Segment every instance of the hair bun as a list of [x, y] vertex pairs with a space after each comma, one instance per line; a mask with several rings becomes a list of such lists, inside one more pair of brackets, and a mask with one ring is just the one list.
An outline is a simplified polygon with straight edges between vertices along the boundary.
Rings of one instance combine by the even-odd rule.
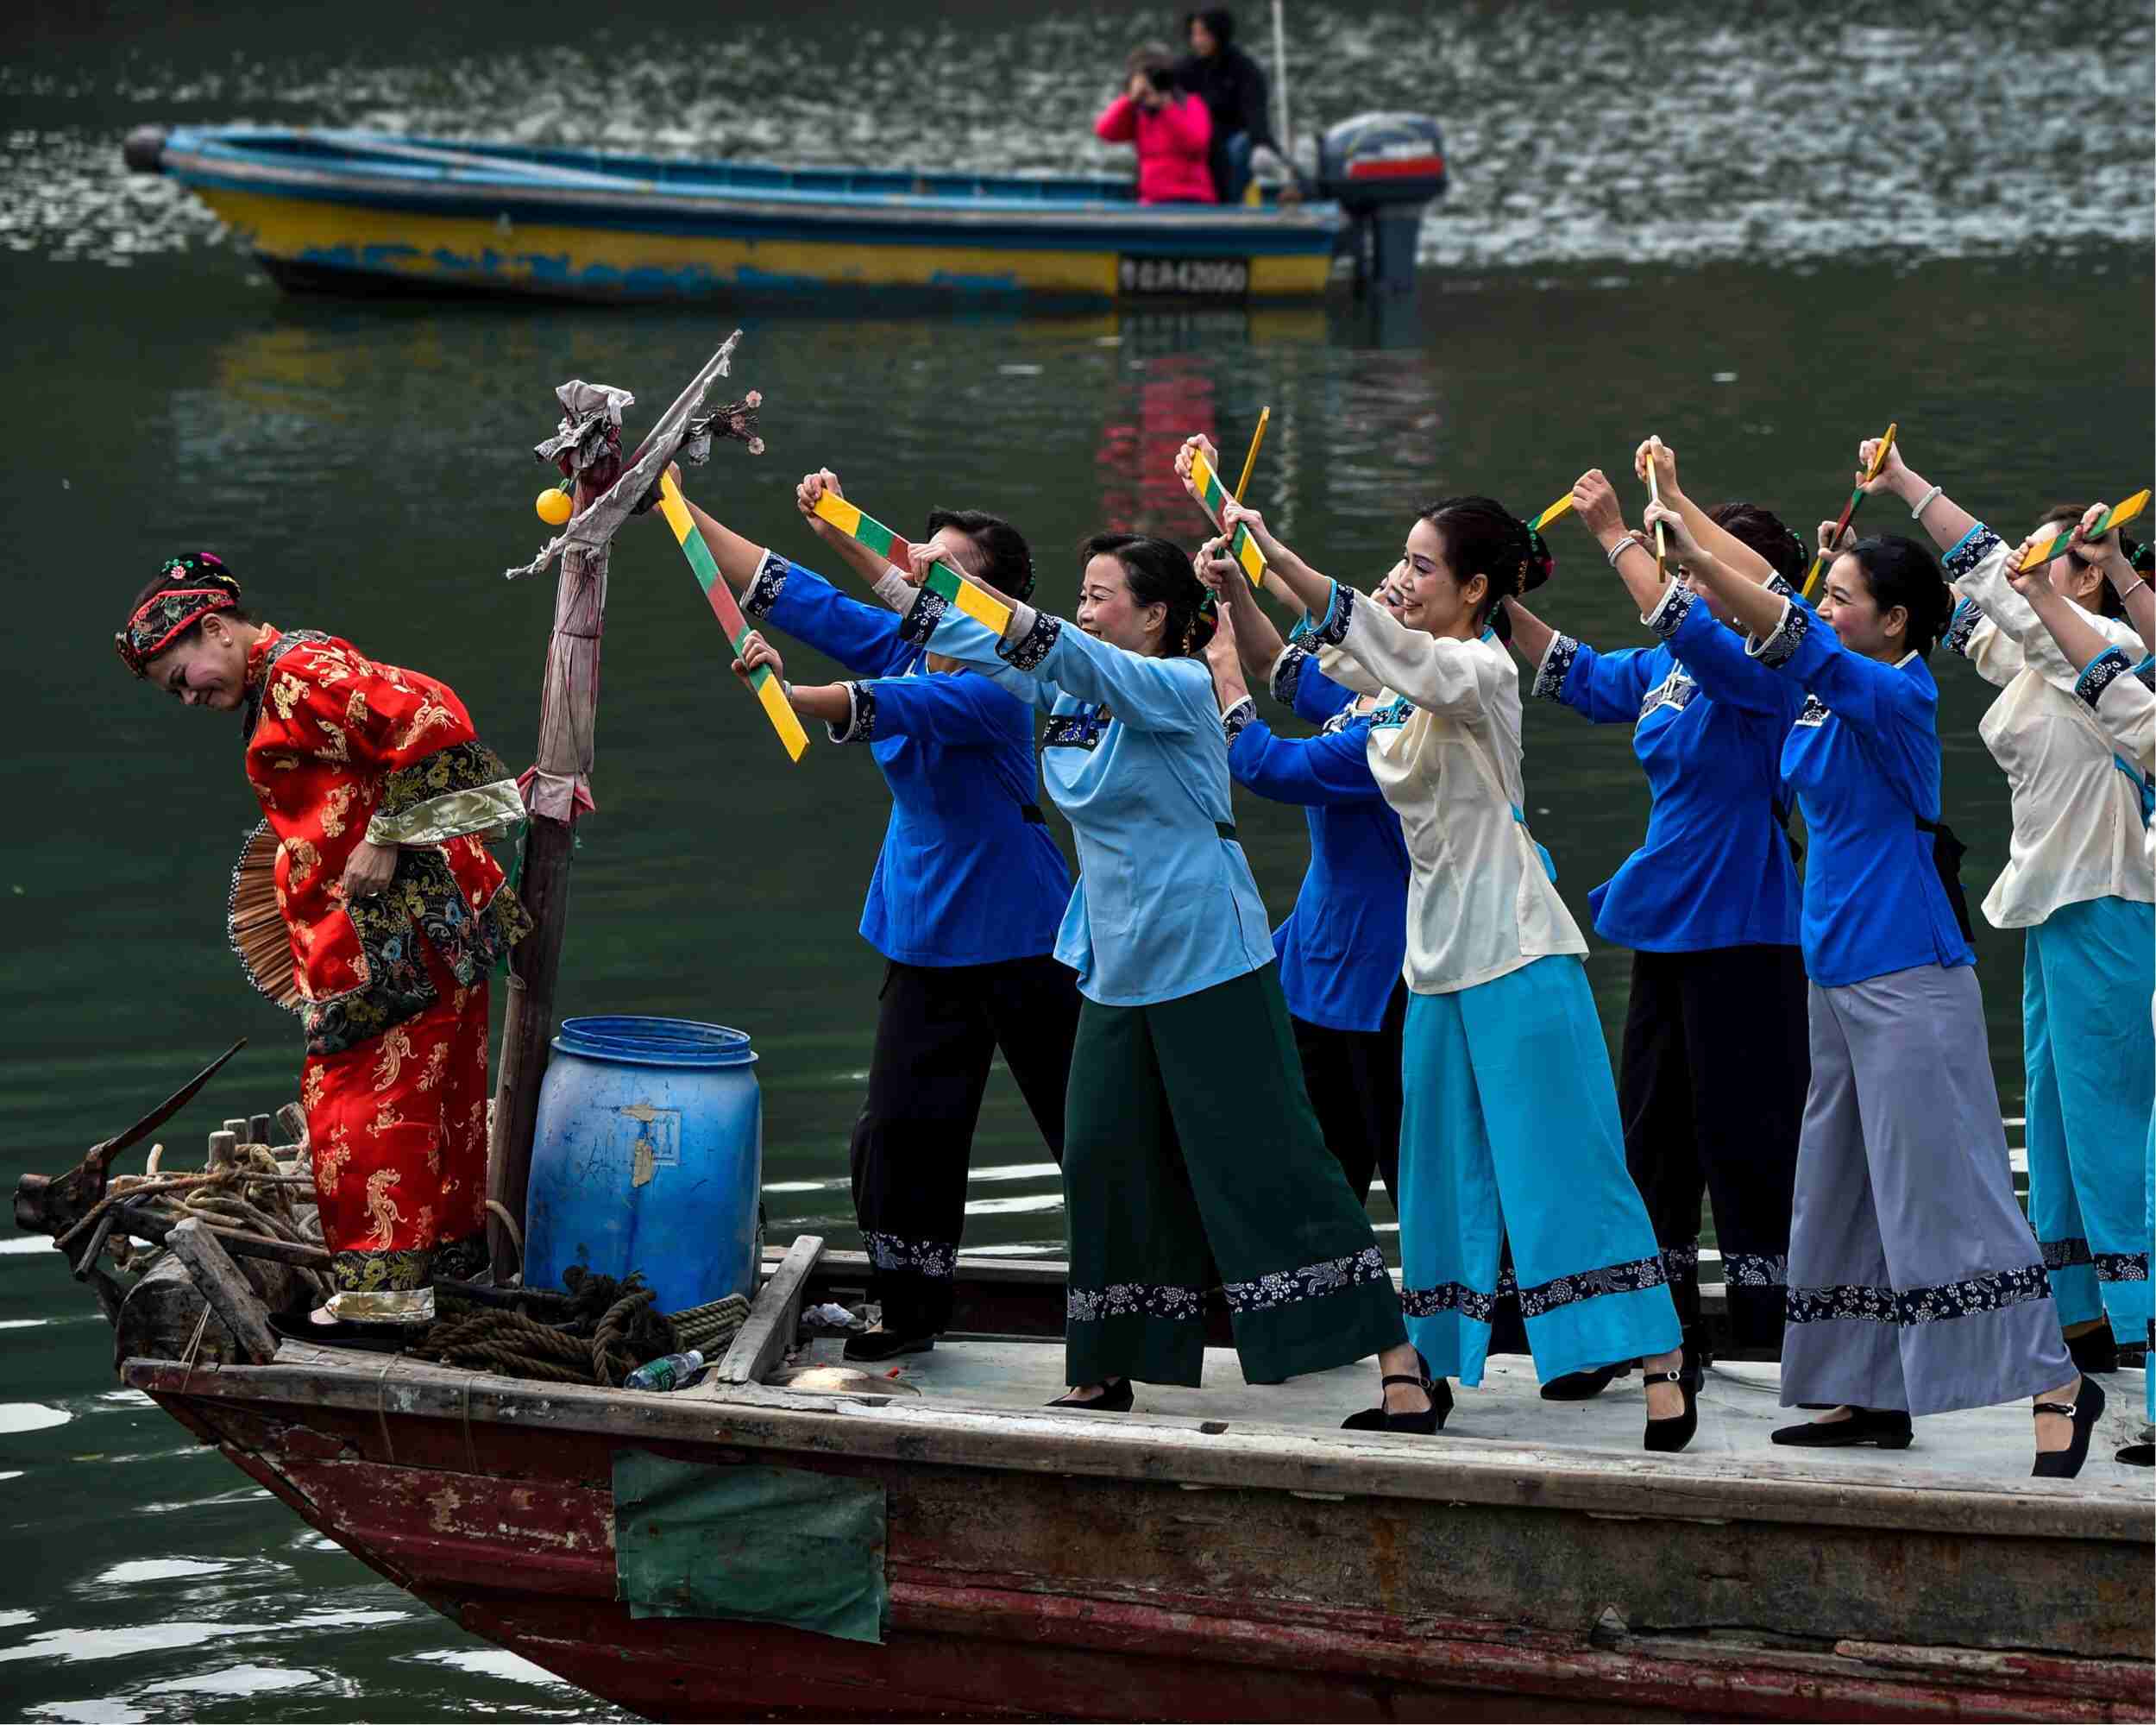
[[1548, 582], [1554, 575], [1555, 559], [1543, 535], [1534, 527], [1524, 529], [1528, 545], [1528, 554], [1523, 562], [1520, 572], [1519, 591], [1523, 593], [1533, 590]]

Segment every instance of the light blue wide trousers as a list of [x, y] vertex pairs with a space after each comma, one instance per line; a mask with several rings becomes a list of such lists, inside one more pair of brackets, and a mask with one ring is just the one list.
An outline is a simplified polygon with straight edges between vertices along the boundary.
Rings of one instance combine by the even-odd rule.
[[[1411, 1337], [1436, 1376], [1480, 1382], [1496, 1300], [1516, 1286], [1536, 1369], [1542, 1379], [1676, 1348], [1681, 1332], [1648, 1212], [1626, 1170], [1620, 1121], [1606, 1044], [1581, 960], [1555, 954], [1490, 982], [1450, 994], [1411, 994], [1404, 1032], [1400, 1204], [1403, 1303]], [[1509, 1237], [1513, 1274], [1500, 1285], [1501, 1246]]]
[[2152, 1317], [2149, 1241], [2144, 1224], [2149, 1198], [2146, 1148], [2150, 1098], [2156, 1093], [2156, 1033], [2146, 1006], [2156, 985], [2156, 906], [2105, 897], [2064, 906], [2026, 932], [2023, 992], [2029, 1207], [2062, 1324], [2071, 1325], [2108, 1315], [2115, 1338], [2128, 1344], [2141, 1338]]

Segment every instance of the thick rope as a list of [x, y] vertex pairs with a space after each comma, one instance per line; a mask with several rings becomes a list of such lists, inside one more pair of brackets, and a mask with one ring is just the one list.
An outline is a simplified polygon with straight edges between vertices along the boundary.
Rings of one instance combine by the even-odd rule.
[[[232, 1164], [196, 1173], [152, 1172], [141, 1176], [115, 1176], [105, 1198], [78, 1224], [78, 1231], [108, 1207], [124, 1202], [140, 1203], [174, 1223], [192, 1217], [217, 1226], [319, 1248], [324, 1243], [310, 1171], [288, 1172], [267, 1144], [238, 1145]], [[128, 1272], [144, 1272], [166, 1254], [163, 1246], [135, 1246], [116, 1228], [106, 1245], [116, 1268]], [[326, 1297], [331, 1288], [327, 1271], [286, 1266], [313, 1298]], [[243, 1258], [242, 1267], [260, 1288], [270, 1272]]]
[[636, 1367], [696, 1343], [682, 1339], [676, 1322], [655, 1311], [657, 1294], [636, 1275], [619, 1280], [579, 1269], [571, 1270], [568, 1291], [500, 1290], [519, 1306], [480, 1305], [446, 1289], [437, 1288], [437, 1319], [408, 1352], [443, 1364], [556, 1382], [617, 1387]]
[[745, 1322], [750, 1308], [750, 1300], [740, 1295], [728, 1295], [721, 1300], [670, 1314], [681, 1349], [701, 1350], [708, 1358], [721, 1349]]

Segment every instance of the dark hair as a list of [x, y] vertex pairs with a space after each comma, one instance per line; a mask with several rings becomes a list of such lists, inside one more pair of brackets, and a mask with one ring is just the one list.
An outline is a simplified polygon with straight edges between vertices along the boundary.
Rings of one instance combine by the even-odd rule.
[[1147, 535], [1110, 532], [1093, 535], [1078, 546], [1082, 569], [1097, 556], [1114, 557], [1122, 570], [1134, 601], [1141, 607], [1157, 603], [1166, 605], [1161, 658], [1185, 657], [1202, 651], [1214, 632], [1216, 620], [1210, 594], [1197, 579], [1191, 557], [1176, 544]]
[[1754, 502], [1738, 501], [1721, 503], [1707, 512], [1708, 519], [1765, 560], [1783, 580], [1794, 585], [1800, 583], [1808, 569], [1810, 556], [1801, 538], [1771, 512]]
[[1030, 599], [1034, 588], [1034, 573], [1029, 545], [1022, 535], [1004, 519], [980, 511], [933, 509], [927, 518], [927, 533], [930, 537], [946, 527], [964, 536], [979, 552], [979, 567], [966, 570], [1015, 599]]
[[[2087, 507], [2059, 503], [2046, 512], [2040, 520], [2040, 527], [2054, 526], [2069, 529], [2078, 523], [2087, 513]], [[2124, 602], [2109, 581], [2099, 576], [2097, 595], [2099, 614], [2108, 618], [2124, 618]], [[2121, 531], [2117, 534], [2120, 549], [2131, 563], [2138, 555], [2135, 543]]]
[[1541, 536], [1491, 498], [1473, 495], [1443, 499], [1425, 507], [1419, 515], [1436, 530], [1455, 580], [1462, 584], [1477, 573], [1485, 576], [1488, 589], [1475, 621], [1487, 624], [1500, 640], [1510, 641], [1510, 620], [1499, 601], [1531, 591], [1547, 581], [1554, 571], [1554, 560]]
[[1223, 8], [1194, 9], [1185, 14], [1181, 31], [1182, 38], [1187, 43], [1191, 28], [1194, 22], [1203, 22], [1216, 41], [1219, 49], [1224, 52], [1234, 40], [1235, 24], [1232, 11]]
[[1130, 51], [1126, 60], [1126, 82], [1131, 75], [1143, 75], [1156, 91], [1169, 91], [1176, 86], [1172, 55], [1166, 45], [1155, 41], [1141, 43]]
[[1903, 536], [1876, 536], [1864, 538], [1839, 555], [1854, 557], [1863, 572], [1872, 599], [1882, 614], [1897, 606], [1905, 609], [1909, 619], [1904, 646], [1926, 657], [1946, 628], [1956, 597], [1946, 585], [1937, 557], [1930, 550]]

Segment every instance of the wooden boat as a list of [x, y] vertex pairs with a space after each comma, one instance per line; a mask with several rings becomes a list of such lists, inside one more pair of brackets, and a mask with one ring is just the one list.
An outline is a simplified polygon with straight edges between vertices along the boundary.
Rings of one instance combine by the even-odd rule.
[[[1351, 230], [1351, 212], [1334, 199], [1258, 206], [1137, 205], [1128, 180], [955, 174], [666, 160], [490, 143], [456, 144], [359, 132], [234, 127], [141, 129], [127, 142], [129, 164], [172, 176], [245, 236], [267, 271], [286, 288], [515, 294], [614, 300], [659, 300], [713, 297], [797, 299], [836, 290], [897, 290], [940, 298], [1082, 301], [1162, 296], [1273, 300], [1322, 294]], [[1370, 196], [1424, 203], [1443, 186], [1442, 159], [1433, 184], [1401, 173], [1398, 155], [1370, 162], [1352, 184]]]
[[[709, 1382], [669, 1395], [574, 1388], [286, 1342], [268, 1364], [206, 1368], [130, 1359], [121, 1374], [321, 1532], [460, 1625], [614, 1703], [654, 1719], [757, 1716], [1142, 1718], [2147, 1718], [2155, 1700], [2149, 1503], [2138, 1481], [2096, 1460], [2076, 1483], [2020, 1480], [2027, 1420], [2019, 1407], [1928, 1420], [1912, 1452], [1782, 1458], [1763, 1443], [1774, 1398], [1718, 1369], [1709, 1380], [1701, 1453], [1651, 1457], [1637, 1451], [1637, 1395], [1556, 1409], [1534, 1399], [1531, 1376], [1503, 1364], [1436, 1439], [1342, 1432], [1339, 1416], [1369, 1396], [1367, 1372], [1348, 1369], [1270, 1388], [1235, 1386], [1232, 1358], [1212, 1357], [1207, 1391], [1142, 1390], [1134, 1414], [1111, 1418], [1043, 1410], [1061, 1383], [1061, 1350], [1042, 1337], [950, 1338], [880, 1387], [840, 1394], [770, 1385], [802, 1302], [859, 1286], [866, 1263], [801, 1239], [774, 1269], [741, 1336]], [[851, 1640], [751, 1617], [656, 1615], [623, 1592], [620, 1551], [651, 1531], [616, 1503], [616, 1472], [629, 1454], [660, 1457], [719, 1483], [761, 1469], [809, 1493], [871, 1493], [881, 1542], [866, 1556], [885, 1594], [879, 1640]], [[1021, 1322], [1060, 1294], [1061, 1266], [961, 1260], [962, 1308]], [[720, 1558], [738, 1546], [722, 1520], [695, 1532]], [[798, 1564], [827, 1564], [827, 1548], [803, 1546]], [[787, 1564], [782, 1539], [757, 1560]]]

